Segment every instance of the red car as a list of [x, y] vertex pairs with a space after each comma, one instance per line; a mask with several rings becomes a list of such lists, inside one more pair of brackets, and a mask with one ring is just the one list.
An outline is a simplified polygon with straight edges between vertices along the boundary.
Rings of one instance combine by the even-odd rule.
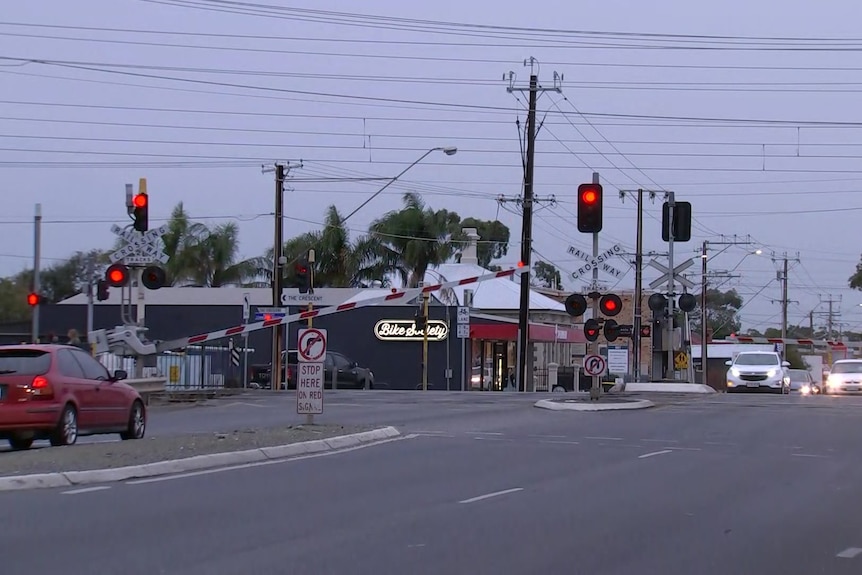
[[73, 445], [80, 435], [119, 433], [123, 439], [140, 439], [144, 437], [147, 417], [144, 403], [136, 390], [120, 380], [127, 378], [126, 372], [118, 369], [112, 376], [102, 364], [80, 348], [63, 345], [35, 345], [0, 346], [0, 440], [7, 439], [14, 449], [28, 449], [36, 439], [49, 439], [52, 446]]

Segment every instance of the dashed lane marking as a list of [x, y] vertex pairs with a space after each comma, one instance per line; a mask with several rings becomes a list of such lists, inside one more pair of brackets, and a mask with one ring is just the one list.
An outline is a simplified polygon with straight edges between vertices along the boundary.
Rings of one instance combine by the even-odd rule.
[[665, 454], [673, 453], [673, 450], [667, 449], [669, 450], [663, 450], [649, 453], [638, 456], [639, 459], [643, 459], [652, 457]]
[[523, 491], [524, 488], [518, 487], [519, 488], [514, 488], [490, 493], [467, 499], [459, 501], [459, 503], [464, 504], [474, 503], [488, 499], [497, 497], [517, 492]]
[[584, 437], [584, 439], [594, 440], [605, 441], [623, 441], [624, 439], [625, 438], [615, 437]]
[[83, 488], [66, 491], [62, 492], [62, 494], [67, 495], [74, 495], [93, 492], [105, 490], [112, 488], [109, 486], [94, 486], [96, 487]]
[[862, 553], [862, 548], [851, 547], [842, 551], [835, 556], [841, 558], [853, 559]]

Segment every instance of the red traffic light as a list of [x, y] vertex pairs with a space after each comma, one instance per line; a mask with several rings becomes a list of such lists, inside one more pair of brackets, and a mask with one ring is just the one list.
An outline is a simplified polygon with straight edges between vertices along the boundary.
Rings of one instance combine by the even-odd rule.
[[29, 306], [33, 307], [37, 306], [40, 302], [41, 298], [40, 298], [39, 294], [33, 293], [29, 293], [27, 296], [27, 302]]
[[138, 193], [133, 198], [133, 206], [136, 208], [143, 208], [147, 206], [148, 200], [147, 194]]
[[584, 327], [584, 334], [586, 339], [590, 342], [594, 342], [598, 339], [600, 331], [600, 326], [599, 322], [595, 319], [591, 318], [585, 322]]
[[651, 326], [642, 326], [640, 330], [640, 336], [644, 338], [648, 338], [651, 337]]
[[272, 315], [270, 314], [264, 314], [264, 321], [269, 321], [272, 319]]
[[582, 192], [582, 200], [584, 204], [589, 205], [595, 204], [598, 200], [598, 195], [595, 189], [589, 188]]
[[520, 261], [517, 263], [517, 267], [520, 268], [524, 267], [525, 265], [526, 264], [522, 261]]
[[305, 265], [299, 264], [295, 267], [297, 275], [298, 274], [307, 274], [308, 270], [308, 269]]
[[618, 295], [612, 294], [604, 294], [600, 300], [600, 309], [602, 314], [608, 316], [617, 316], [622, 310], [622, 302]]
[[113, 264], [107, 268], [105, 275], [106, 280], [111, 287], [123, 287], [129, 282], [129, 270], [124, 264]]

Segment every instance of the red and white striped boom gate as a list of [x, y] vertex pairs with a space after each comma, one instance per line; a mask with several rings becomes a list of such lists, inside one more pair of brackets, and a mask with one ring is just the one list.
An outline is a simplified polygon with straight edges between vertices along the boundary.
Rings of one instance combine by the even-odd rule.
[[737, 335], [729, 337], [729, 341], [741, 343], [770, 344], [778, 344], [793, 345], [813, 347], [844, 348], [862, 348], [862, 342], [845, 342], [834, 340], [819, 340], [800, 338], [802, 339], [782, 338], [773, 338]]
[[502, 278], [518, 276], [529, 270], [525, 267], [496, 272], [455, 281], [445, 282], [439, 284], [401, 290], [395, 290], [386, 295], [322, 308], [273, 319], [236, 326], [225, 329], [178, 339], [156, 343], [157, 352], [161, 352], [180, 349], [193, 345], [244, 334], [308, 319], [330, 315], [363, 307], [372, 306], [399, 300], [406, 301], [422, 294], [437, 292], [447, 289]]

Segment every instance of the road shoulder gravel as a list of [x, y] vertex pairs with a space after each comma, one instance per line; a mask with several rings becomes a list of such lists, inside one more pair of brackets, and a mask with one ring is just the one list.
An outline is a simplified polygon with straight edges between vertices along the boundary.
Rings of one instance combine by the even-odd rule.
[[142, 440], [83, 444], [67, 447], [47, 447], [15, 452], [0, 453], [0, 490], [64, 486], [149, 476], [281, 458], [351, 447], [392, 438], [400, 434], [395, 428], [370, 425], [299, 425], [215, 433], [154, 437]]

